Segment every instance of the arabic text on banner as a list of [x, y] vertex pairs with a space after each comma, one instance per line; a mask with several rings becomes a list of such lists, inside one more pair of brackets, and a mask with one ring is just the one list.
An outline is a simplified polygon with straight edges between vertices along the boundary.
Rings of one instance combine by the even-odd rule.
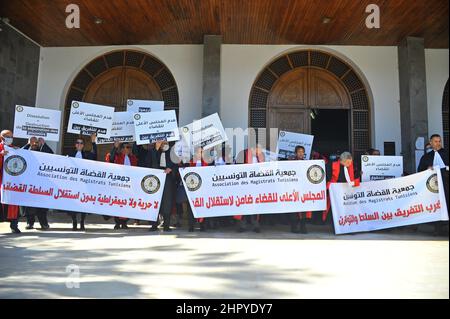
[[440, 170], [430, 170], [399, 178], [362, 183], [357, 187], [352, 187], [344, 183], [330, 184], [330, 197], [336, 234], [369, 231], [387, 228], [444, 220], [448, 220], [448, 215]]
[[194, 167], [187, 168], [180, 170], [184, 185], [195, 217], [207, 217], [237, 215], [243, 215], [313, 211], [325, 210], [326, 206], [326, 185], [324, 163], [321, 159], [316, 161], [291, 161], [269, 162], [253, 164]]
[[156, 221], [159, 209], [166, 176], [162, 170], [134, 167], [93, 161], [26, 150], [8, 148], [9, 153], [4, 160], [4, 170], [1, 191], [1, 197], [2, 203], [22, 206], [47, 208], [99, 214], [145, 220]]

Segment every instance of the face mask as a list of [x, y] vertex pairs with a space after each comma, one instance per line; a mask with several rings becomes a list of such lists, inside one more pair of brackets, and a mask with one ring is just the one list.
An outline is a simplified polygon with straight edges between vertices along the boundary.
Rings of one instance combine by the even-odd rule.
[[11, 145], [13, 142], [13, 138], [11, 137], [3, 137], [4, 141], [5, 144], [7, 145]]

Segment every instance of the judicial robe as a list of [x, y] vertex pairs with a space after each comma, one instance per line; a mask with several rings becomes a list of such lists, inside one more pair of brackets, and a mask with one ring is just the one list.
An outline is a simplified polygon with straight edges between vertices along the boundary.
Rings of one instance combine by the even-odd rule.
[[[339, 160], [330, 163], [326, 165], [327, 173], [327, 183], [326, 187], [328, 192], [329, 188], [332, 183], [347, 183], [345, 176], [345, 171], [343, 165], [342, 166]], [[348, 171], [349, 175], [351, 181], [354, 182], [354, 186], [360, 186], [360, 175], [359, 170], [354, 168], [354, 160], [351, 165], [348, 167]], [[322, 220], [325, 221], [329, 212], [331, 206], [330, 197], [328, 193], [327, 200], [327, 206], [326, 210], [322, 213]]]
[[[19, 213], [19, 206], [14, 205], [0, 204], [1, 205], [2, 205], [1, 209], [3, 218], [6, 217], [6, 219], [10, 221], [18, 219]], [[3, 172], [3, 168], [4, 156], [0, 154], [0, 185], [2, 182]], [[5, 149], [3, 143], [0, 143], [0, 152], [1, 152]]]

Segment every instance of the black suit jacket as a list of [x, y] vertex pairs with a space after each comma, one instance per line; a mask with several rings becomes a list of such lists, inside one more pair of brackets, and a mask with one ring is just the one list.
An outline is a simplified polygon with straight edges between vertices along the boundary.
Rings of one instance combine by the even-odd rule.
[[[35, 151], [42, 152], [52, 154], [54, 154], [53, 150], [45, 143], [39, 150], [37, 150]], [[26, 145], [21, 148], [24, 149], [29, 150], [31, 146], [28, 142]]]
[[[93, 160], [97, 160], [97, 147], [96, 143], [92, 143], [92, 149], [89, 153], [88, 151], [83, 151], [81, 152], [83, 160], [84, 159]], [[69, 152], [68, 156], [71, 157], [75, 157], [77, 153], [77, 150], [72, 150], [74, 151]]]
[[[435, 152], [434, 150], [430, 152], [423, 155], [420, 160], [418, 168], [418, 172], [424, 171], [428, 169], [428, 167], [433, 166], [434, 156], [435, 156]], [[442, 148], [438, 151], [443, 161], [446, 166], [449, 166], [449, 155], [447, 151]]]

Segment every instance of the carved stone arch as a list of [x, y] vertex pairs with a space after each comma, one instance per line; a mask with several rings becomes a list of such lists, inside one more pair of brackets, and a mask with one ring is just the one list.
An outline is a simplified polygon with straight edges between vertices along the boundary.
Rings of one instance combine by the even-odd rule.
[[[306, 49], [287, 53], [278, 57], [264, 68], [257, 77], [252, 87], [249, 100], [249, 126], [253, 128], [270, 128], [271, 117], [278, 108], [285, 110], [285, 117], [291, 122], [295, 121], [290, 114], [301, 114], [302, 110], [308, 111], [315, 108], [330, 109], [348, 109], [350, 113], [349, 128], [350, 133], [349, 144], [353, 155], [357, 158], [371, 147], [371, 108], [368, 89], [354, 68], [342, 59], [331, 53], [319, 50]], [[298, 125], [304, 127], [304, 131], [308, 131], [308, 123], [299, 120]]]
[[[74, 100], [107, 105], [115, 107], [116, 111], [126, 111], [126, 99], [143, 99], [164, 100], [165, 110], [175, 110], [178, 117], [179, 111], [179, 98], [178, 89], [174, 78], [167, 66], [155, 57], [145, 52], [133, 50], [116, 50], [100, 55], [85, 65], [80, 72], [76, 75], [69, 88], [65, 99], [63, 132], [67, 132], [67, 126], [70, 112], [71, 102]], [[78, 136], [74, 134], [64, 133], [62, 154], [67, 154], [73, 147], [75, 140]], [[99, 151], [99, 159], [101, 160], [108, 145]]]

